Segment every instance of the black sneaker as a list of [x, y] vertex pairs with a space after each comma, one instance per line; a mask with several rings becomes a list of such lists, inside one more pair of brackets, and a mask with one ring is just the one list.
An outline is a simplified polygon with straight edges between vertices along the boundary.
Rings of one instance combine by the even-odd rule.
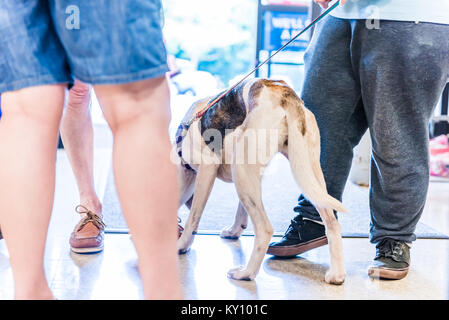
[[385, 279], [398, 280], [404, 278], [408, 273], [410, 262], [410, 248], [405, 242], [396, 240], [390, 238], [386, 238], [376, 245], [376, 255], [372, 264], [368, 269], [368, 273], [370, 276]]
[[299, 215], [292, 220], [289, 227], [281, 241], [270, 243], [267, 253], [277, 256], [286, 257], [295, 256], [317, 247], [325, 245], [328, 243], [325, 233], [325, 229], [324, 225], [315, 222], [311, 220], [305, 219]]
[[2, 233], [1, 232], [1, 228], [0, 230], [0, 240], [3, 239]]

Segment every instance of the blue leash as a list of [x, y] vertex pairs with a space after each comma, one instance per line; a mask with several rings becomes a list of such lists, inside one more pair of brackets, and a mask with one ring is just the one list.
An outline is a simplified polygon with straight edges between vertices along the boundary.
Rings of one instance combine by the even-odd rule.
[[341, 0], [337, 0], [334, 4], [329, 7], [308, 25], [292, 38], [280, 48], [264, 61], [258, 65], [250, 72], [238, 82], [231, 87], [226, 91], [213, 100], [207, 104], [205, 108], [198, 112], [192, 120], [187, 124], [190, 125], [194, 121], [201, 118], [205, 113], [209, 109], [213, 106], [232, 90], [244, 81], [256, 71], [270, 60], [277, 54], [303, 34], [311, 28], [317, 23], [321, 20], [339, 5], [340, 1]]

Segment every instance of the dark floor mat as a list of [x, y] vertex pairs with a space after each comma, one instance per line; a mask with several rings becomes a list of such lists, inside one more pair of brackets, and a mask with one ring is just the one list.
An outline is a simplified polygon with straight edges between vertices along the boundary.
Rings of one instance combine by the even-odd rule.
[[[292, 209], [295, 205], [300, 191], [292, 177], [288, 161], [283, 156], [276, 156], [266, 170], [262, 184], [263, 200], [266, 211], [275, 231], [275, 235], [283, 235], [295, 214]], [[233, 184], [225, 183], [217, 179], [199, 225], [199, 233], [219, 233], [221, 229], [232, 224], [238, 204], [238, 198]], [[368, 200], [368, 189], [348, 182], [343, 198], [343, 202], [350, 214], [339, 214], [339, 219], [344, 237], [368, 237], [370, 220]], [[106, 232], [129, 232], [124, 220], [114, 184], [113, 175], [111, 170], [104, 195], [103, 204], [103, 213], [107, 226]], [[415, 231], [418, 238], [442, 239], [449, 239], [449, 237], [420, 222]], [[177, 212], [183, 223], [187, 220], [188, 209], [184, 206]], [[253, 230], [251, 222], [244, 234], [253, 235]]]

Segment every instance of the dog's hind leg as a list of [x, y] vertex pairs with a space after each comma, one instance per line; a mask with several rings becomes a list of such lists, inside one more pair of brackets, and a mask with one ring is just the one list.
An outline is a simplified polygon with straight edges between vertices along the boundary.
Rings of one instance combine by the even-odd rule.
[[233, 279], [240, 280], [253, 280], [258, 272], [268, 247], [269, 242], [273, 233], [273, 229], [269, 221], [263, 206], [261, 195], [261, 165], [256, 165], [236, 164], [233, 169], [233, 177], [240, 200], [250, 217], [254, 226], [255, 234], [253, 250], [247, 266], [243, 269], [233, 269], [228, 272], [228, 276]]
[[[334, 284], [338, 285], [343, 283], [346, 276], [343, 253], [343, 248], [340, 224], [336, 218], [332, 209], [324, 208], [318, 208], [321, 218], [324, 223], [329, 246], [330, 262], [330, 269], [326, 272], [325, 281], [330, 284]], [[317, 177], [318, 181], [326, 188], [323, 174], [319, 163], [314, 169], [314, 173]]]
[[229, 239], [238, 239], [246, 228], [247, 228], [248, 220], [248, 215], [242, 203], [240, 201], [239, 203], [236, 214], [234, 224], [230, 227], [223, 229], [220, 235], [222, 238]]
[[333, 210], [325, 208], [317, 208], [324, 223], [329, 245], [330, 261], [330, 267], [325, 276], [325, 281], [330, 284], [334, 284], [338, 285], [343, 283], [346, 275], [345, 270], [344, 264], [342, 244], [341, 229], [339, 223], [334, 215]]
[[212, 189], [215, 179], [217, 175], [218, 165], [212, 164], [203, 164], [199, 167], [195, 183], [193, 201], [188, 219], [184, 228], [185, 230], [177, 242], [177, 248], [179, 253], [183, 253], [187, 252], [193, 242], [199, 223], [202, 214], [208, 198]]
[[[329, 245], [330, 260], [330, 267], [325, 276], [325, 282], [332, 284], [342, 284], [346, 277], [344, 262], [342, 244], [341, 229], [332, 209], [324, 208], [317, 208], [324, 223]], [[307, 123], [309, 128], [306, 136], [307, 146], [310, 153], [310, 160], [312, 163], [313, 173], [321, 187], [327, 193], [326, 185], [320, 162], [320, 141], [319, 130], [314, 117], [307, 114], [310, 118]]]

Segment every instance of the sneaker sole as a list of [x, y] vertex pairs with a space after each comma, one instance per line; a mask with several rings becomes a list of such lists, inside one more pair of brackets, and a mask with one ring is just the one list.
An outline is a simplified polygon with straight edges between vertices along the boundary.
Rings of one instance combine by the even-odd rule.
[[391, 269], [385, 268], [373, 267], [368, 269], [368, 275], [372, 277], [383, 279], [394, 280], [399, 280], [404, 278], [408, 273], [408, 268], [404, 269]]
[[319, 238], [309, 241], [299, 245], [276, 247], [268, 247], [267, 253], [275, 256], [286, 257], [295, 256], [315, 248], [328, 244], [328, 240], [326, 236], [324, 236]]
[[75, 252], [73, 253], [83, 254], [87, 254], [98, 253], [104, 250], [104, 246], [100, 246], [102, 247], [97, 247], [83, 248], [79, 248], [71, 247], [71, 251]]

